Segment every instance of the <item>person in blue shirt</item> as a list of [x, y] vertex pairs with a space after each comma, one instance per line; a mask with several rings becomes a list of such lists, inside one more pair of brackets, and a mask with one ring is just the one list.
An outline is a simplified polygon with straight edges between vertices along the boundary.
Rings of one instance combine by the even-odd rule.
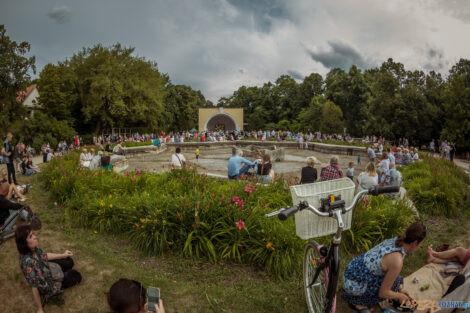
[[[237, 179], [242, 175], [248, 171], [248, 169], [254, 165], [254, 163], [242, 157], [243, 153], [241, 149], [237, 149], [235, 155], [230, 158], [228, 162], [228, 178], [231, 179]], [[241, 165], [244, 164], [243, 168]]]

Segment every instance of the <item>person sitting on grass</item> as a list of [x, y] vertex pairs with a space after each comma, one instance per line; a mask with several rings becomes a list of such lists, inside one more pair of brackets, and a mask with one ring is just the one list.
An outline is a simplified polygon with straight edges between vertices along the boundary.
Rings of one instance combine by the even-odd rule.
[[26, 155], [23, 155], [22, 160], [20, 164], [21, 171], [23, 175], [29, 176], [36, 173], [36, 170], [33, 169], [28, 167], [28, 160]]
[[113, 165], [111, 162], [111, 160], [108, 152], [106, 151], [105, 151], [102, 156], [101, 159], [101, 168], [105, 170], [108, 170], [113, 171]]
[[[243, 155], [243, 151], [239, 149], [237, 149], [234, 156], [231, 157], [228, 162], [228, 178], [233, 180], [234, 179], [238, 179], [250, 169], [248, 168], [253, 167], [254, 163], [242, 157]], [[243, 168], [241, 165], [244, 164]]]
[[33, 164], [33, 157], [30, 155], [28, 158], [27, 164], [27, 168], [30, 169], [37, 171], [35, 172], [40, 172], [40, 168], [37, 166]]
[[22, 193], [16, 185], [12, 182], [11, 184], [6, 180], [7, 172], [3, 167], [1, 171], [0, 190], [0, 196], [2, 196], [9, 200], [11, 200], [14, 194], [19, 198], [19, 201], [25, 201], [26, 199]]
[[95, 170], [100, 168], [101, 166], [101, 160], [103, 152], [102, 151], [98, 151], [98, 154], [94, 156], [93, 157], [90, 162], [89, 168], [91, 169], [89, 170]]
[[438, 252], [433, 250], [432, 246], [431, 244], [428, 248], [426, 256], [426, 262], [429, 263], [445, 264], [447, 262], [458, 262], [465, 266], [470, 259], [470, 247], [466, 249], [462, 247], [458, 247], [445, 251]]
[[[72, 258], [73, 252], [66, 250], [63, 254], [45, 253], [39, 248], [38, 239], [33, 233], [30, 225], [21, 225], [16, 229], [15, 234], [16, 245], [19, 253], [19, 259], [20, 267], [28, 283], [32, 287], [33, 299], [37, 306], [37, 313], [43, 313], [40, 295], [47, 295], [51, 296], [56, 294], [60, 291], [75, 285], [81, 282], [82, 278], [81, 274], [77, 271], [72, 269], [74, 265]], [[53, 272], [50, 268], [56, 268], [56, 272], [60, 270], [56, 266], [52, 267], [51, 262], [59, 265], [63, 275], [63, 281], [53, 278]]]
[[53, 158], [55, 157], [54, 150], [52, 149], [50, 149], [48, 153], [46, 158], [46, 162], [50, 162], [52, 159]]
[[[140, 282], [133, 280], [122, 278], [115, 282], [114, 282], [107, 294], [107, 301], [112, 313], [150, 313], [147, 302], [146, 304], [147, 295], [146, 290]], [[166, 313], [163, 305], [163, 301], [159, 298], [159, 302], [156, 306], [156, 313]]]
[[399, 289], [403, 281], [400, 274], [405, 256], [418, 250], [426, 236], [426, 227], [420, 222], [413, 222], [406, 230], [404, 235], [389, 239], [384, 241], [363, 254], [356, 257], [351, 261], [344, 272], [342, 296], [346, 302], [360, 313], [370, 313], [370, 308], [386, 299], [394, 299], [399, 301], [400, 303], [409, 299], [409, 294], [404, 290]]
[[359, 192], [365, 190], [369, 190], [370, 188], [379, 184], [378, 177], [375, 165], [373, 162], [369, 162], [366, 166], [365, 171], [359, 174], [358, 178], [357, 179], [358, 184], [357, 191]]

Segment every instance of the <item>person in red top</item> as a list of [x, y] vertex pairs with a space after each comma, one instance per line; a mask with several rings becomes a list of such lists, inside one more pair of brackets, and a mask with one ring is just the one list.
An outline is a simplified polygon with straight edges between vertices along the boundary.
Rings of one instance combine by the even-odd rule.
[[343, 177], [343, 173], [341, 169], [339, 168], [338, 163], [338, 157], [336, 156], [332, 156], [330, 160], [330, 165], [327, 166], [321, 169], [321, 181], [325, 181], [329, 180], [338, 179]]

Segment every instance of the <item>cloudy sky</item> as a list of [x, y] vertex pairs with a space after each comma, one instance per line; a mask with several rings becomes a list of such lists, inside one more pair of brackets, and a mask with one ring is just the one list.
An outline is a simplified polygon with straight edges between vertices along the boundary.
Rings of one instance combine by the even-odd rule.
[[353, 63], [363, 69], [373, 67], [390, 57], [405, 64], [408, 69], [435, 70], [444, 73], [461, 58], [470, 58], [470, 0], [257, 0], [20, 0], [0, 0], [0, 24], [5, 24], [9, 35], [16, 41], [30, 41], [38, 70], [48, 63], [55, 63], [73, 55], [82, 47], [98, 44], [111, 45], [117, 42], [136, 48], [136, 54], [158, 62], [161, 71], [169, 74], [173, 84], [187, 84], [202, 91], [207, 98], [213, 101], [230, 94], [241, 85], [259, 85], [286, 73], [299, 80], [314, 71], [324, 75], [330, 68], [339, 67], [347, 70]]

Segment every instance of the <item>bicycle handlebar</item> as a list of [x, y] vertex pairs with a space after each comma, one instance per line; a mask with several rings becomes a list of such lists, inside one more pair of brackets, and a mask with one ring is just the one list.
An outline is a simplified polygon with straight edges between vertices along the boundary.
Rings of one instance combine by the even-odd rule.
[[[306, 201], [302, 201], [297, 205], [291, 207], [281, 208], [280, 210], [264, 215], [267, 217], [271, 217], [277, 215], [280, 220], [285, 220], [296, 213], [300, 210], [307, 209], [312, 212], [320, 216], [327, 217], [334, 216], [333, 212], [320, 212], [317, 208], [310, 204]], [[341, 211], [343, 214], [351, 210], [357, 203], [361, 196], [367, 193], [370, 195], [376, 196], [383, 193], [394, 193], [399, 191], [399, 186], [383, 186], [385, 187], [374, 186], [368, 190], [364, 190], [357, 193], [353, 199], [350, 206]]]
[[286, 208], [282, 211], [280, 212], [278, 216], [279, 220], [285, 220], [294, 214], [299, 210], [299, 206], [297, 205], [298, 206], [294, 206]]

